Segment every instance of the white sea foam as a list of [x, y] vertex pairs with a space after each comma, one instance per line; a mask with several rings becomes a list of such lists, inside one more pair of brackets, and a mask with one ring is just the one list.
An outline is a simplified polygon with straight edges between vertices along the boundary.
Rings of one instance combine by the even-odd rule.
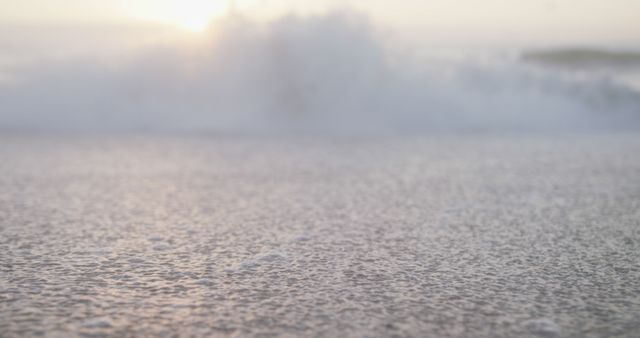
[[526, 329], [532, 333], [538, 335], [545, 337], [554, 337], [560, 334], [561, 330], [559, 325], [552, 320], [547, 318], [539, 318], [525, 321], [523, 324]]

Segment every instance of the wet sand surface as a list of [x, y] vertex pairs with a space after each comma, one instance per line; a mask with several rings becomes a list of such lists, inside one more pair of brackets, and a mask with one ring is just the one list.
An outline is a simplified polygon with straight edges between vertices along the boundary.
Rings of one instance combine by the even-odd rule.
[[50, 336], [55, 337], [172, 337], [177, 336], [242, 337], [640, 337], [640, 135], [522, 136], [447, 136], [364, 139], [120, 136], [0, 136], [0, 337]]

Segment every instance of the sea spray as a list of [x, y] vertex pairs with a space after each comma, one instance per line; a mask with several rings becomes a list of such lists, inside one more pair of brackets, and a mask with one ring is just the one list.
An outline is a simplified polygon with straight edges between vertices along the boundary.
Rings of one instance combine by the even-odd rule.
[[289, 15], [268, 23], [258, 23], [237, 15], [214, 22], [202, 43], [157, 46], [127, 57], [125, 61], [76, 60], [72, 62], [42, 62], [15, 76], [20, 80], [0, 87], [0, 128], [24, 130], [264, 132], [395, 133], [437, 131], [519, 131], [584, 130], [607, 128], [637, 128], [640, 124], [640, 95], [635, 91], [604, 76], [586, 76], [576, 79], [550, 68], [533, 67], [520, 60], [498, 59], [489, 64], [472, 59], [440, 61], [402, 56], [366, 16], [346, 11], [339, 12], [304, 17]]

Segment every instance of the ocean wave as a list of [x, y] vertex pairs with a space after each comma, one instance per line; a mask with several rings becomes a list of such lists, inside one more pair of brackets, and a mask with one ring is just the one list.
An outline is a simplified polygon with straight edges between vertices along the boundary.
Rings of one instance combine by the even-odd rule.
[[628, 51], [616, 51], [603, 49], [585, 48], [565, 48], [561, 49], [556, 49], [529, 51], [523, 53], [522, 58], [525, 61], [560, 67], [579, 68], [606, 67], [615, 68], [640, 68], [640, 52]]
[[286, 16], [269, 23], [258, 23], [239, 17], [228, 18], [214, 23], [205, 41], [192, 45], [179, 44], [156, 47], [129, 56], [126, 62], [105, 62], [89, 59], [59, 62], [42, 62], [23, 72], [18, 83], [0, 88], [0, 97], [4, 106], [0, 114], [0, 126], [4, 129], [69, 130], [91, 131], [96, 130], [314, 132], [391, 132], [541, 130], [636, 128], [640, 125], [640, 93], [606, 76], [571, 77], [545, 68], [532, 68], [525, 62], [498, 59], [489, 63], [472, 59], [440, 61], [409, 57], [391, 46], [376, 26], [363, 15], [343, 11], [307, 17]]

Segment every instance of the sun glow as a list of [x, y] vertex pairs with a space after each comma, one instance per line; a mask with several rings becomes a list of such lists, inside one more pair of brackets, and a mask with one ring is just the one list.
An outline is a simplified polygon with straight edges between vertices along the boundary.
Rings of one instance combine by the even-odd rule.
[[217, 17], [223, 16], [228, 10], [227, 0], [150, 0], [148, 1], [131, 1], [123, 6], [125, 11], [131, 16], [137, 19], [142, 20], [170, 24], [189, 31], [196, 32], [200, 32], [206, 29], [211, 21]]

